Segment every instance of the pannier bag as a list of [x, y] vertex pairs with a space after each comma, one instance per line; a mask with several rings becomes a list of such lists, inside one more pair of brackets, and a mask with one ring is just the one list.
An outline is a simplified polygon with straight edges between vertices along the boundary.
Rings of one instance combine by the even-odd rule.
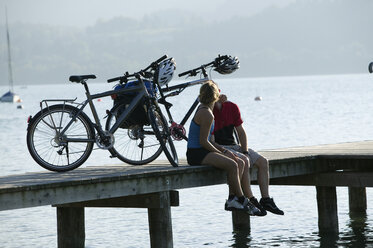
[[[144, 99], [142, 99], [139, 105], [137, 105], [131, 114], [121, 126], [121, 128], [129, 128], [135, 125], [150, 125], [147, 115], [144, 104]], [[114, 95], [112, 97], [114, 101], [114, 107], [120, 105], [117, 116], [118, 118], [129, 105], [139, 92], [132, 92], [130, 93], [126, 93]], [[125, 88], [129, 88], [137, 86], [140, 83], [137, 81], [131, 81], [124, 85], [120, 84], [115, 87], [114, 90], [117, 90]], [[153, 96], [155, 95], [156, 91], [153, 87], [152, 81], [144, 80], [145, 87], [146, 87], [149, 93]]]

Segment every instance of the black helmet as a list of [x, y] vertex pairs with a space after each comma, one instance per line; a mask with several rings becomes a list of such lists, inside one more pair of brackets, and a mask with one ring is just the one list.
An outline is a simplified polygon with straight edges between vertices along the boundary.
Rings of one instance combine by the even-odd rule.
[[218, 61], [216, 66], [214, 70], [220, 73], [221, 74], [229, 74], [233, 72], [239, 68], [239, 62], [238, 57], [227, 56], [224, 60], [222, 60]]

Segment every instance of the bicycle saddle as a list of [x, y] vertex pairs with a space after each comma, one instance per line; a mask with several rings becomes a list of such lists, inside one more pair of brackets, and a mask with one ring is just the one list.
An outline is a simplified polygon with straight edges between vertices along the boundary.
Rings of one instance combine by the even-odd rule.
[[93, 75], [74, 75], [69, 77], [69, 81], [79, 83], [83, 80], [88, 79], [95, 79], [96, 77], [96, 76], [92, 74]]

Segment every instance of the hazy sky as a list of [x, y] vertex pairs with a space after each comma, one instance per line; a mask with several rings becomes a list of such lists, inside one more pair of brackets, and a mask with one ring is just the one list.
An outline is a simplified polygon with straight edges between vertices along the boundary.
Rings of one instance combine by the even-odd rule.
[[217, 19], [230, 17], [236, 15], [248, 15], [256, 13], [267, 7], [272, 5], [281, 6], [286, 5], [297, 0], [189, 0], [185, 1], [177, 0], [120, 0], [0, 0], [0, 17], [0, 24], [5, 23], [5, 6], [7, 6], [9, 23], [21, 22], [26, 23], [41, 23], [45, 24], [83, 27], [95, 24], [97, 20], [108, 20], [114, 17], [119, 16], [136, 17], [140, 18], [147, 14], [160, 11], [167, 13], [167, 10], [173, 10], [178, 9], [206, 16], [206, 18]]
[[[234, 75], [238, 77], [257, 76], [311, 75], [366, 72], [367, 66], [371, 60], [373, 35], [368, 31], [372, 22], [373, 0], [183, 0], [0, 0], [0, 83], [7, 83], [8, 67], [5, 28], [5, 6], [8, 11], [13, 68], [15, 81], [45, 83], [58, 79], [62, 80], [71, 74], [94, 73], [106, 79], [124, 70], [134, 70], [144, 65], [144, 61], [149, 61], [166, 53], [178, 59], [178, 71], [189, 69], [219, 54], [230, 54], [240, 57], [241, 70]], [[123, 17], [142, 19], [138, 21], [129, 20]]]

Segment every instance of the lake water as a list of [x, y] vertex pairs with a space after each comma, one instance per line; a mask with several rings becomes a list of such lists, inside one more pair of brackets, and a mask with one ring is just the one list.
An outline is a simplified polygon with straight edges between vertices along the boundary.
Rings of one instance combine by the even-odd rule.
[[[224, 93], [240, 106], [250, 147], [257, 150], [368, 140], [373, 140], [373, 76], [367, 75], [341, 75], [319, 76], [227, 79], [216, 80]], [[314, 187], [286, 186], [270, 186], [270, 194], [285, 212], [285, 216], [277, 216], [269, 213], [266, 217], [251, 217], [251, 233], [232, 233], [231, 213], [223, 210], [227, 189], [226, 184], [208, 187], [180, 190], [180, 206], [172, 209], [174, 247], [361, 247], [373, 247], [373, 209], [372, 205], [373, 193], [372, 188], [367, 188], [367, 196], [368, 206], [367, 215], [350, 218], [348, 210], [348, 199], [347, 188], [337, 188], [339, 225], [340, 235], [336, 238], [320, 237], [318, 233], [316, 191]], [[17, 109], [17, 104], [2, 103], [0, 110], [0, 176], [45, 170], [33, 161], [27, 150], [25, 138], [28, 116], [39, 111], [39, 102], [43, 99], [78, 97], [78, 101], [83, 101], [84, 96], [83, 86], [67, 82], [62, 84], [18, 86], [14, 89], [22, 98], [23, 109]], [[146, 209], [86, 209], [86, 247], [150, 247]], [[56, 209], [49, 206], [0, 212], [0, 247], [56, 247]], [[174, 104], [173, 111], [176, 121], [181, 119], [198, 94], [199, 86], [185, 90], [180, 96], [171, 99]], [[110, 164], [121, 164], [119, 160], [109, 158], [109, 152], [101, 150], [94, 150], [91, 156], [83, 166], [90, 166]], [[104, 117], [105, 110], [111, 108], [112, 102], [108, 97], [96, 102], [99, 113]], [[91, 92], [96, 93], [111, 89], [112, 85], [98, 81], [90, 85]], [[174, 141], [180, 158], [185, 158], [186, 145], [184, 141]], [[253, 189], [255, 195], [260, 198], [258, 186], [254, 184]], [[0, 86], [0, 93], [5, 93], [8, 88]], [[263, 101], [254, 101], [255, 96], [261, 96]], [[174, 81], [170, 84], [175, 84], [181, 81]]]

